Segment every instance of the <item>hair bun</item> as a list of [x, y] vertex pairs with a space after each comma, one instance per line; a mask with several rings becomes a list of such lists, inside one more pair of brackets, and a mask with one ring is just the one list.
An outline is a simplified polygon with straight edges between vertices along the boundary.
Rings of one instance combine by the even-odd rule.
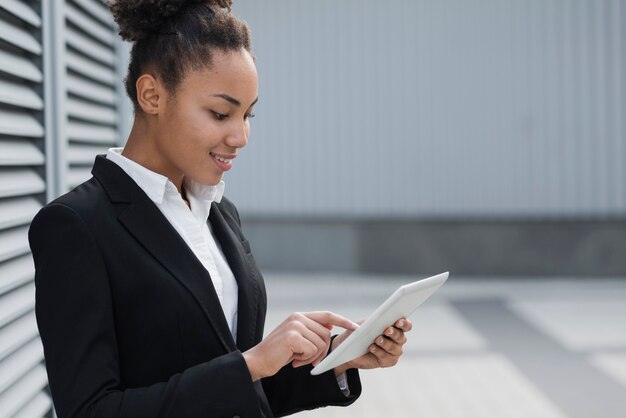
[[105, 3], [111, 11], [114, 19], [119, 27], [119, 34], [124, 41], [134, 42], [147, 37], [158, 30], [168, 18], [177, 14], [182, 9], [195, 4], [205, 4], [211, 7], [224, 8], [230, 10], [232, 6], [232, 0], [109, 0]]

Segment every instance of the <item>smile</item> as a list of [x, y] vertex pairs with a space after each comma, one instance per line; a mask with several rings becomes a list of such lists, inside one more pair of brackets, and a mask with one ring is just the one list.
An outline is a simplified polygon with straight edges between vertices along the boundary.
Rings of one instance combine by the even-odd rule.
[[228, 171], [232, 166], [232, 162], [235, 157], [235, 155], [228, 155], [224, 154], [218, 155], [211, 152], [210, 154], [218, 168], [223, 171]]

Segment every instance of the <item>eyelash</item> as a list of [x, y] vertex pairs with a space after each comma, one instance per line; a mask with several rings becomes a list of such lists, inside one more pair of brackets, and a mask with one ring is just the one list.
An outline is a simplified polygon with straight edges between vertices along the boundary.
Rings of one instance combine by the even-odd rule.
[[[223, 121], [227, 119], [230, 116], [222, 114], [221, 114], [217, 112], [212, 112], [214, 117], [219, 121]], [[247, 119], [255, 117], [255, 114], [249, 114], [244, 116]]]

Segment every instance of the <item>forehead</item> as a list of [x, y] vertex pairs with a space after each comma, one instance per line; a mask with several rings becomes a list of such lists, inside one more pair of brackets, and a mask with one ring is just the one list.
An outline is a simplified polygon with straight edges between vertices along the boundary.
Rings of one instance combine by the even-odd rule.
[[228, 94], [249, 105], [258, 95], [258, 77], [255, 65], [250, 54], [243, 50], [226, 53], [216, 51], [213, 55], [211, 68], [190, 71], [185, 77], [181, 85], [181, 89], [185, 94], [193, 96], [216, 94]]

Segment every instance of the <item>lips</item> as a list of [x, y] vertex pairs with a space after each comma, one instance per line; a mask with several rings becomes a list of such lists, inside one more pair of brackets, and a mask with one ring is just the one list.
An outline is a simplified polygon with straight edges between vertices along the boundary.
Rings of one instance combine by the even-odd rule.
[[216, 164], [222, 171], [228, 171], [232, 166], [232, 161], [237, 156], [233, 154], [229, 154], [215, 153], [211, 152], [210, 154], [213, 160]]

